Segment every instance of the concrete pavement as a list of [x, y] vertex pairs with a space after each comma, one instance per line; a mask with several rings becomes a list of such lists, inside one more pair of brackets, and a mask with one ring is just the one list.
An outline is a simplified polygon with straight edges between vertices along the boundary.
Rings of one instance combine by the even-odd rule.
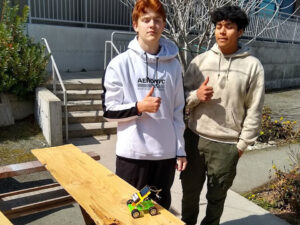
[[[229, 190], [227, 199], [226, 199], [224, 212], [221, 221], [221, 225], [288, 225], [288, 223], [271, 214], [267, 211], [258, 206], [235, 192], [231, 190]], [[115, 151], [116, 135], [111, 135], [107, 137], [98, 137], [74, 139], [70, 141], [84, 151], [94, 151], [100, 154], [101, 158], [100, 163], [107, 167], [107, 168], [115, 172]], [[174, 183], [172, 189], [172, 199], [171, 210], [176, 216], [181, 217], [181, 201], [182, 195], [181, 184], [179, 178], [179, 174], [177, 171]], [[200, 199], [200, 213], [198, 219], [199, 223], [205, 215], [206, 206], [207, 202], [205, 197], [206, 191], [206, 185], [204, 185], [204, 189], [202, 192]]]

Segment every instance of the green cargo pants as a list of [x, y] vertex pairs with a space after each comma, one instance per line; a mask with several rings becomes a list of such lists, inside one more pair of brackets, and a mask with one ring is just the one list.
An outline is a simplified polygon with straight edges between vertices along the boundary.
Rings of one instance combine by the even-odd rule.
[[182, 209], [182, 220], [188, 225], [196, 225], [199, 211], [199, 206], [200, 194], [207, 175], [207, 189], [208, 191], [206, 197], [208, 201], [205, 218], [202, 220], [201, 225], [219, 225], [220, 219], [224, 208], [224, 204], [228, 190], [232, 185], [236, 172], [236, 167], [239, 157], [238, 150], [235, 144], [229, 144], [211, 141], [200, 137], [189, 129], [186, 129], [184, 136], [185, 137], [187, 160], [188, 162], [186, 170], [182, 172], [180, 176], [183, 190]]

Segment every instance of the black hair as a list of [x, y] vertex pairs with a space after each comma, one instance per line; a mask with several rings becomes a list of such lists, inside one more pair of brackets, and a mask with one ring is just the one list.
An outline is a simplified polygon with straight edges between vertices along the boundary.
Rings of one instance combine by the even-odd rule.
[[221, 7], [214, 10], [211, 14], [212, 23], [216, 26], [217, 23], [224, 20], [228, 20], [232, 22], [233, 23], [237, 24], [238, 30], [242, 29], [245, 30], [249, 23], [249, 19], [247, 15], [239, 6], [227, 5], [222, 7]]

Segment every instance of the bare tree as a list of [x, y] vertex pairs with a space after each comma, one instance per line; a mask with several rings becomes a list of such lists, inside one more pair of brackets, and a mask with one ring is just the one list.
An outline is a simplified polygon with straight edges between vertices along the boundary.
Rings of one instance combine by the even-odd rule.
[[[249, 39], [248, 43], [263, 35], [265, 33], [271, 33], [272, 38], [277, 38], [280, 27], [290, 19], [292, 15], [287, 15], [279, 19], [279, 11], [282, 4], [283, 0], [271, 0], [268, 4], [264, 3], [264, 0], [160, 0], [164, 5], [167, 15], [166, 28], [163, 35], [175, 42], [180, 48], [179, 55], [179, 59], [185, 71], [188, 65], [188, 54], [193, 57], [199, 53], [199, 52], [207, 50], [212, 44], [214, 32], [214, 28], [210, 19], [210, 12], [217, 8], [228, 4], [241, 6], [252, 20], [248, 29], [246, 29], [245, 34]], [[130, 8], [134, 7], [135, 0], [119, 0]], [[271, 5], [275, 10], [269, 11], [268, 9]], [[297, 1], [294, 0], [287, 8], [293, 5]]]

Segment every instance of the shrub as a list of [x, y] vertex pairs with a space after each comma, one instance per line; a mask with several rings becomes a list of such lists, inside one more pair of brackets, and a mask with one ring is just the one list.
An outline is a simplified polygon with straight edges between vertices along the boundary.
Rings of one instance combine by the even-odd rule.
[[297, 123], [297, 121], [284, 120], [283, 116], [282, 118], [281, 116], [279, 120], [272, 120], [272, 116], [271, 118], [272, 113], [271, 109], [267, 106], [266, 105], [263, 109], [261, 127], [260, 136], [258, 137], [258, 141], [265, 143], [272, 141], [291, 142], [296, 140], [299, 136], [300, 134], [300, 130], [296, 131], [295, 130], [295, 126]]
[[290, 172], [286, 173], [278, 169], [277, 169], [275, 165], [272, 166], [275, 171], [276, 178], [274, 182], [271, 186], [272, 191], [273, 189], [274, 195], [274, 199], [275, 205], [277, 208], [284, 209], [289, 209], [293, 212], [295, 212], [298, 216], [300, 213], [300, 169], [299, 165], [296, 165], [294, 169]]
[[2, 4], [2, 11], [0, 15], [0, 83], [0, 92], [11, 93], [23, 98], [29, 96], [34, 92], [35, 88], [43, 82], [45, 77], [45, 70], [49, 57], [44, 55], [44, 48], [41, 44], [32, 42], [34, 41], [24, 34], [24, 29], [28, 14], [29, 8], [25, 5], [21, 16], [18, 15], [19, 7], [15, 6], [11, 7], [9, 0], [4, 0]]

